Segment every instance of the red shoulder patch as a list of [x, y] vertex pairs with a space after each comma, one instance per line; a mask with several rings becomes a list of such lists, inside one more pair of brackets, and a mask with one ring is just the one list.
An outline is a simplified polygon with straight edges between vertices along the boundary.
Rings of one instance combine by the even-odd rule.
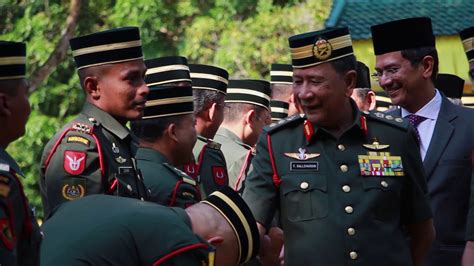
[[212, 168], [212, 172], [214, 181], [217, 185], [222, 186], [228, 183], [228, 175], [226, 170], [225, 167], [221, 166], [213, 166]]
[[84, 171], [85, 167], [87, 154], [85, 152], [71, 151], [67, 150], [64, 154], [64, 168], [66, 172], [72, 175], [78, 175], [82, 173]]
[[198, 172], [198, 166], [194, 161], [188, 164], [184, 165], [184, 172], [195, 180], [196, 180], [199, 173]]

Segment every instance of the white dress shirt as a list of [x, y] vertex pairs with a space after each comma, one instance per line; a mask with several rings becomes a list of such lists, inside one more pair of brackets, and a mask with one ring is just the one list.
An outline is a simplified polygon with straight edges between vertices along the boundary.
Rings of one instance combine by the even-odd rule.
[[[440, 111], [441, 106], [442, 98], [438, 90], [436, 88], [436, 93], [434, 97], [424, 106], [414, 114], [420, 116], [427, 118], [427, 119], [420, 123], [417, 128], [421, 139], [420, 144], [420, 152], [422, 160], [424, 161], [430, 142], [432, 138], [437, 119]], [[413, 114], [403, 108], [401, 108], [401, 114], [403, 118], [408, 117], [406, 116]]]

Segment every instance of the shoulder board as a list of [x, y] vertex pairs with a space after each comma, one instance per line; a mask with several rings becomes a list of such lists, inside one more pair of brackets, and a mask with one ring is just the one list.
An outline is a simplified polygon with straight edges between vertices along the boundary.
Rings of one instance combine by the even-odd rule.
[[208, 139], [207, 146], [208, 147], [212, 149], [219, 150], [220, 150], [221, 146], [221, 144], [210, 139]]
[[393, 126], [401, 129], [405, 129], [406, 130], [409, 126], [409, 124], [407, 120], [397, 116], [395, 116], [378, 111], [363, 111], [362, 110], [361, 115], [366, 117], [371, 120], [379, 121]]
[[305, 118], [305, 115], [303, 114], [297, 114], [292, 116], [291, 116], [281, 120], [276, 123], [272, 124], [266, 128], [267, 133], [270, 134], [271, 134], [278, 131], [279, 130], [291, 125], [295, 125], [304, 122]]
[[183, 171], [175, 167], [170, 165], [167, 163], [163, 163], [163, 167], [164, 166], [174, 173], [185, 183], [195, 186], [197, 185], [196, 181], [194, 180], [190, 177]]
[[94, 125], [96, 124], [92, 123], [87, 123], [83, 122], [73, 121], [71, 127], [71, 129], [84, 133], [91, 135], [93, 131]]

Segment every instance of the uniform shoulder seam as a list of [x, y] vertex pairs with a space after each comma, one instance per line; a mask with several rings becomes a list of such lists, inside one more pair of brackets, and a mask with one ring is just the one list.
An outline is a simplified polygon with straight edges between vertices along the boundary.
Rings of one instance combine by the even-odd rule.
[[265, 128], [268, 134], [272, 134], [276, 132], [289, 126], [296, 125], [303, 122], [306, 118], [304, 114], [298, 114], [286, 118], [281, 120], [280, 121], [269, 126]]

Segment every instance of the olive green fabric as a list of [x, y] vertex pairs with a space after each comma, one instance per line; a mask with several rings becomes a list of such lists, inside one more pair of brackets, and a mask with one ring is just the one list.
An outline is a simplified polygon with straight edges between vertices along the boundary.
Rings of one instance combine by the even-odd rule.
[[[102, 194], [106, 193], [121, 196], [143, 199], [147, 199], [146, 190], [139, 172], [136, 167], [136, 163], [133, 157], [136, 151], [136, 141], [129, 130], [107, 113], [91, 104], [86, 103], [81, 113], [74, 120], [63, 127], [47, 144], [43, 152], [41, 163], [41, 171], [40, 188], [46, 217], [57, 205], [67, 201], [92, 194]], [[83, 171], [80, 166], [76, 173], [65, 169], [71, 167], [72, 162], [71, 158], [76, 158], [74, 167], [83, 164]], [[80, 157], [66, 156], [68, 151], [80, 156], [85, 155], [85, 159], [80, 161]], [[103, 175], [100, 165], [102, 161]], [[55, 150], [52, 149], [59, 143]], [[46, 166], [48, 158], [50, 159]]]
[[38, 265], [39, 261], [39, 250], [41, 239], [41, 234], [35, 217], [32, 212], [24, 193], [22, 186], [19, 179], [23, 174], [14, 160], [6, 151], [0, 148], [0, 265], [12, 266], [19, 265]]
[[[203, 198], [207, 197], [208, 195], [224, 186], [228, 186], [229, 182], [226, 162], [219, 143], [201, 136], [198, 136], [196, 143], [193, 149], [194, 161], [183, 168], [185, 172], [199, 182], [201, 190], [201, 194]], [[198, 171], [198, 173], [194, 172]]]
[[220, 127], [217, 132], [214, 140], [222, 145], [221, 149], [228, 167], [229, 185], [232, 188], [237, 191], [242, 192], [247, 174], [251, 169], [251, 161], [253, 156], [252, 151], [252, 147], [242, 142], [242, 141], [239, 137], [229, 130], [223, 127]]
[[136, 155], [139, 169], [142, 171], [145, 184], [150, 192], [150, 201], [163, 205], [185, 208], [199, 201], [200, 199], [200, 191], [196, 181], [194, 180], [182, 171], [169, 164], [164, 155], [157, 151], [149, 148], [139, 148]]
[[[401, 119], [381, 114], [364, 114], [368, 130], [366, 135], [359, 111], [353, 106], [355, 121], [338, 140], [323, 129], [314, 127], [314, 136], [307, 142], [304, 131], [304, 116], [295, 116], [288, 118], [278, 125], [266, 128], [260, 137], [253, 162], [253, 170], [248, 176], [243, 196], [259, 223], [268, 226], [276, 210], [280, 210], [280, 222], [285, 234], [285, 265], [397, 265], [402, 266], [411, 265], [411, 256], [403, 225], [421, 222], [432, 217], [427, 194], [427, 187], [413, 128]], [[404, 176], [362, 176], [358, 156], [366, 155], [370, 152], [389, 152], [391, 156], [401, 156]], [[271, 165], [267, 135], [271, 136], [271, 147], [275, 161], [277, 175], [281, 180], [280, 186], [276, 186], [272, 178], [274, 174]], [[374, 148], [373, 138], [377, 138], [381, 145], [390, 145], [377, 151], [370, 150], [362, 145]]]
[[66, 265], [70, 266], [83, 265], [125, 265], [129, 266], [140, 265], [151, 265], [167, 257], [160, 265], [202, 265], [201, 262], [207, 262], [208, 252], [214, 249], [193, 233], [189, 218], [182, 208], [170, 208], [153, 203], [127, 198], [114, 197], [107, 195], [92, 195], [87, 197], [66, 203], [61, 205], [46, 222], [43, 227], [44, 238], [41, 250], [41, 266], [48, 266]]

